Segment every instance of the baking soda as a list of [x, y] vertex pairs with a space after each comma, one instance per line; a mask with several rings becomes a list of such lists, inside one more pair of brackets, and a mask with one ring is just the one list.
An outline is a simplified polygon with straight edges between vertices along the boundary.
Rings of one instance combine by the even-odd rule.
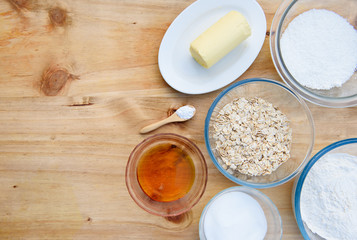
[[301, 212], [302, 218], [311, 231], [328, 240], [336, 239], [343, 240], [357, 240], [357, 156], [353, 156], [345, 153], [334, 153], [326, 156], [315, 163], [308, 174], [302, 187], [301, 200]]
[[183, 119], [187, 120], [193, 117], [195, 113], [195, 108], [191, 106], [185, 105], [187, 106], [180, 107], [176, 112], [179, 117]]
[[339, 87], [353, 76], [357, 63], [357, 32], [351, 24], [345, 19], [334, 12], [323, 9], [312, 9], [301, 14], [291, 21], [283, 34], [280, 42], [281, 51], [284, 62], [287, 68], [292, 75], [300, 84], [313, 89], [322, 89], [326, 90], [335, 87]]
[[263, 210], [258, 202], [254, 198], [243, 192], [228, 192], [218, 197], [208, 208], [204, 221], [204, 232], [207, 240], [235, 240], [239, 239], [250, 240], [263, 240], [267, 231], [267, 221]]

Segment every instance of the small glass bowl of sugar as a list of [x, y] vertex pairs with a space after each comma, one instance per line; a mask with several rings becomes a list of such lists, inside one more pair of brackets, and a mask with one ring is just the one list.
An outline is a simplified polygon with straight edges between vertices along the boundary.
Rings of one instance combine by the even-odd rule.
[[241, 186], [237, 186], [223, 190], [212, 198], [205, 207], [201, 215], [199, 226], [199, 235], [201, 240], [215, 240], [221, 239], [230, 240], [236, 239], [255, 240], [270, 239], [274, 240], [282, 238], [282, 224], [280, 215], [278, 210], [272, 201], [265, 195], [259, 191], [252, 188]]
[[282, 2], [276, 13], [271, 26], [270, 43], [271, 54], [275, 66], [279, 74], [286, 84], [292, 88], [308, 101], [321, 106], [339, 108], [357, 106], [357, 24], [356, 20], [357, 16], [357, 0], [290, 0]]

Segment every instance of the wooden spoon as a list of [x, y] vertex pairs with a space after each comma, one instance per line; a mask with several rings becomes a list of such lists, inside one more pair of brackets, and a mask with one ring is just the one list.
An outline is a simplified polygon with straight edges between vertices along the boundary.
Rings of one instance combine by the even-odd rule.
[[[174, 122], [181, 122], [186, 121], [190, 119], [195, 115], [196, 111], [194, 107], [190, 105], [187, 105], [180, 108], [174, 113], [170, 116], [167, 118], [157, 122], [149, 125], [141, 129], [140, 132], [142, 134], [147, 133], [156, 129], [166, 124]], [[190, 116], [180, 117], [177, 111], [179, 111], [181, 109], [186, 106], [191, 108], [193, 109], [193, 113]]]

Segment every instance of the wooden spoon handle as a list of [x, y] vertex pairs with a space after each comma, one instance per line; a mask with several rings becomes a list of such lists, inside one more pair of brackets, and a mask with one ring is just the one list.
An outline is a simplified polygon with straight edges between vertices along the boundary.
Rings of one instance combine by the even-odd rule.
[[156, 129], [168, 123], [172, 122], [173, 121], [169, 118], [165, 118], [167, 119], [164, 119], [160, 121], [149, 125], [141, 129], [140, 132], [142, 134], [147, 133]]

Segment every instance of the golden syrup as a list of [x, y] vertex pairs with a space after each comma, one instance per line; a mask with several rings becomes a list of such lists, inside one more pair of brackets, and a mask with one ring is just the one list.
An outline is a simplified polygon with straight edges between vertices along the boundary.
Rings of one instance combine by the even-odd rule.
[[145, 153], [143, 155], [139, 161], [137, 171], [138, 181], [143, 191], [153, 200], [161, 202], [167, 202], [174, 201], [183, 197], [189, 192], [193, 184], [195, 176], [195, 169], [191, 157], [184, 150], [173, 144], [167, 143], [163, 144], [160, 144], [152, 148]]

